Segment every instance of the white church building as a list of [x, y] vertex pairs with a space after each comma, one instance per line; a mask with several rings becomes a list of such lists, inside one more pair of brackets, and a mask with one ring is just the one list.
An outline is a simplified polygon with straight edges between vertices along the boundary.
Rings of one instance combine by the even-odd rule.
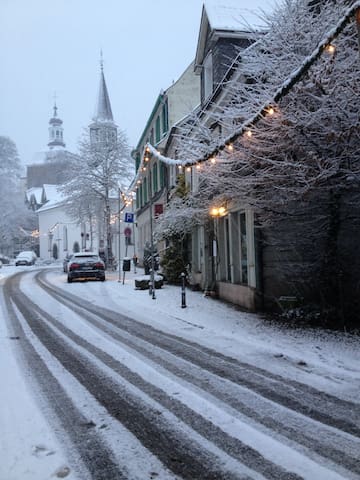
[[[68, 255], [76, 251], [94, 251], [100, 254], [104, 249], [104, 241], [103, 226], [79, 221], [71, 217], [66, 207], [67, 200], [61, 192], [60, 187], [62, 181], [55, 184], [45, 183], [40, 186], [31, 186], [27, 192], [27, 201], [30, 206], [35, 205], [39, 223], [39, 257], [44, 260], [63, 259]], [[131, 203], [125, 204], [124, 200], [118, 197], [118, 192], [114, 192], [110, 197], [112, 217], [111, 228], [111, 246], [114, 257], [120, 262], [124, 256], [131, 257], [135, 254], [136, 224], [134, 220], [133, 207]], [[116, 132], [118, 128], [114, 122], [102, 65], [101, 68], [100, 82], [95, 114], [89, 127], [90, 137], [96, 129], [107, 127]], [[49, 121], [49, 146], [50, 160], [43, 164], [46, 173], [50, 167], [55, 171], [57, 157], [63, 158], [65, 149], [63, 134], [62, 122], [57, 116], [57, 109], [55, 105], [53, 118]]]

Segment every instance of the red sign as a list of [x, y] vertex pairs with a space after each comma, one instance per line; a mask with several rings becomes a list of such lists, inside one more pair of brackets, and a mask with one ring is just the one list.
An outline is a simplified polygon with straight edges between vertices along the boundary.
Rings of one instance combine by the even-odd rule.
[[163, 204], [156, 204], [155, 203], [154, 208], [155, 215], [159, 215], [163, 213]]
[[127, 227], [124, 229], [124, 233], [125, 237], [131, 237], [132, 232], [131, 228]]

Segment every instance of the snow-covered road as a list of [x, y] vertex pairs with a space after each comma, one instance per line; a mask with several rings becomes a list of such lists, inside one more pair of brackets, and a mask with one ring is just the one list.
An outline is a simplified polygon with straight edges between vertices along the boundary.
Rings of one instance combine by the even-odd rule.
[[195, 292], [187, 291], [187, 308], [181, 308], [181, 288], [166, 285], [157, 292], [155, 301], [145, 291], [134, 290], [134, 273], [127, 274], [124, 284], [118, 282], [117, 273], [109, 274], [106, 282], [67, 283], [61, 268], [23, 268], [25, 274], [1, 279], [1, 274], [13, 271], [7, 266], [0, 274], [3, 290], [2, 307], [5, 323], [1, 322], [1, 380], [4, 390], [1, 400], [0, 428], [2, 432], [0, 480], [20, 480], [67, 478], [72, 480], [103, 479], [244, 479], [282, 479], [335, 480], [360, 478], [360, 366], [359, 339], [348, 335], [319, 331], [285, 330], [265, 322], [260, 316], [246, 313]]

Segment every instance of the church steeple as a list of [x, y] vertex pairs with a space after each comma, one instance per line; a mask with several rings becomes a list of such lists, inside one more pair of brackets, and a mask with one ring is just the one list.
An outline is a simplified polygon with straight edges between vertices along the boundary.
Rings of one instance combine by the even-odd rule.
[[63, 123], [61, 119], [57, 117], [57, 107], [56, 102], [54, 102], [53, 113], [53, 117], [49, 121], [49, 139], [48, 148], [53, 149], [56, 147], [60, 147], [65, 148], [65, 144], [63, 140], [63, 129], [62, 125]]
[[100, 81], [97, 100], [93, 122], [89, 125], [90, 133], [90, 138], [92, 142], [115, 140], [117, 135], [117, 127], [114, 121], [108, 92], [105, 80], [102, 55], [101, 53], [101, 58], [100, 65], [101, 69], [100, 74]]
[[109, 97], [104, 75], [103, 66], [103, 61], [101, 57], [100, 67], [101, 66], [100, 80], [96, 110], [93, 119], [96, 123], [98, 121], [113, 122], [113, 116]]

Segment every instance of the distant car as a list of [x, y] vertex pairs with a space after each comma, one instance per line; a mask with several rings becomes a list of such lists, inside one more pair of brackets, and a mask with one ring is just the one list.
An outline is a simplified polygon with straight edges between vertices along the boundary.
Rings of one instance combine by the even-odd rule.
[[68, 271], [68, 264], [69, 262], [73, 256], [72, 254], [68, 254], [68, 256], [67, 254], [63, 261], [63, 270], [66, 274]]
[[69, 284], [75, 280], [81, 279], [85, 280], [92, 279], [96, 279], [101, 281], [105, 281], [105, 264], [99, 256], [98, 254], [91, 252], [81, 252], [77, 253], [74, 253], [68, 263], [67, 268], [67, 280]]
[[32, 251], [24, 251], [19, 253], [15, 259], [15, 266], [23, 265], [30, 266], [30, 265], [34, 265], [37, 258], [36, 254]]
[[0, 260], [2, 263], [2, 265], [8, 265], [10, 262], [10, 258], [2, 254], [0, 254]]

